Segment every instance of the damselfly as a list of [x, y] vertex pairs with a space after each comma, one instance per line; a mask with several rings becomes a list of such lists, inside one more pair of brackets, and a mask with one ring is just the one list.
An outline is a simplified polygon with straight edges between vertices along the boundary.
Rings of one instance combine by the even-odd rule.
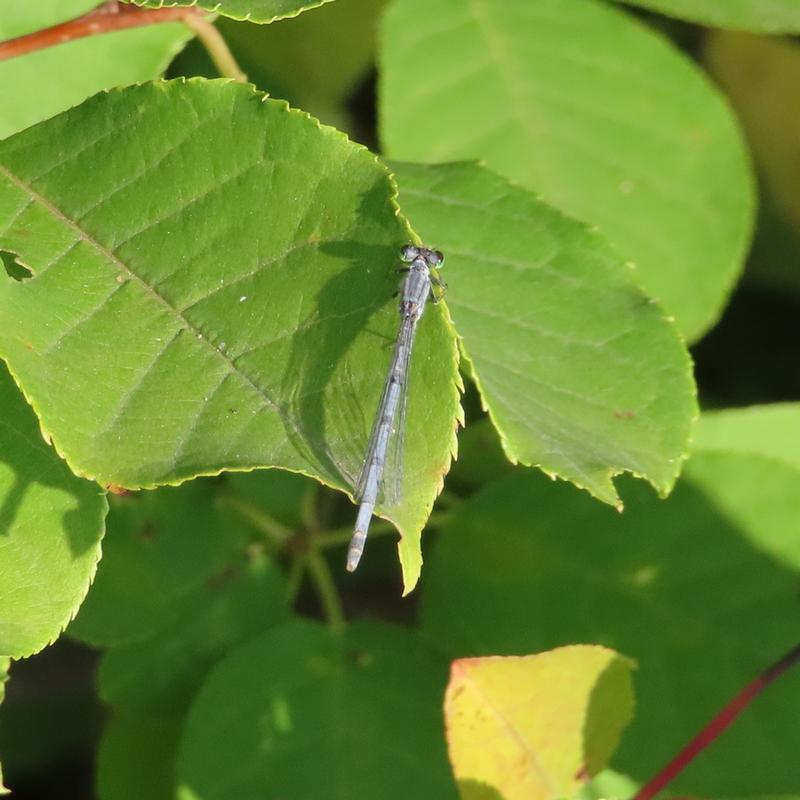
[[[403, 438], [405, 433], [405, 414], [407, 401], [410, 359], [418, 323], [430, 297], [436, 302], [442, 297], [443, 286], [435, 271], [443, 265], [444, 257], [442, 252], [409, 244], [402, 248], [399, 258], [408, 265], [402, 287], [400, 305], [401, 319], [392, 357], [374, 422], [363, 467], [355, 487], [355, 498], [361, 503], [347, 557], [347, 569], [352, 572], [357, 567], [365, 546], [369, 525], [380, 494], [389, 503], [396, 504], [400, 498], [402, 479]], [[395, 464], [390, 476], [385, 481], [387, 453], [393, 435]]]

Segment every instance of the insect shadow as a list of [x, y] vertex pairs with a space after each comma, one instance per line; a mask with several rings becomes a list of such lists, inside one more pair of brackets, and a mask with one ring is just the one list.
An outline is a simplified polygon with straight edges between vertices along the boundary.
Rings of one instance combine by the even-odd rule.
[[[320, 244], [320, 251], [334, 258], [338, 271], [328, 280], [323, 282], [315, 297], [315, 310], [300, 326], [292, 341], [291, 351], [283, 377], [280, 396], [286, 399], [283, 411], [291, 422], [284, 427], [289, 440], [300, 453], [333, 481], [345, 488], [352, 486], [361, 465], [377, 398], [382, 386], [384, 363], [367, 364], [354, 351], [355, 339], [366, 332], [380, 337], [387, 346], [380, 349], [389, 351], [393, 336], [380, 317], [371, 325], [372, 317], [389, 303], [396, 290], [399, 277], [393, 267], [397, 262], [396, 247], [349, 241]], [[374, 375], [374, 391], [364, 392], [364, 372]]]

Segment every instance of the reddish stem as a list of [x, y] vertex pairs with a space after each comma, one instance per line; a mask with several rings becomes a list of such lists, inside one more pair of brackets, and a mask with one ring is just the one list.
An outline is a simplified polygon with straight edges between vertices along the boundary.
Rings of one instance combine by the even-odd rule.
[[800, 645], [798, 645], [759, 675], [728, 703], [665, 767], [634, 796], [633, 800], [650, 800], [661, 791], [691, 763], [702, 751], [726, 730], [761, 691], [800, 661]]
[[122, 5], [115, 2], [105, 2], [93, 10], [72, 20], [0, 43], [0, 61], [88, 36], [98, 34], [171, 21], [179, 21], [202, 16], [206, 13], [194, 7], [177, 7], [151, 9], [128, 5]]

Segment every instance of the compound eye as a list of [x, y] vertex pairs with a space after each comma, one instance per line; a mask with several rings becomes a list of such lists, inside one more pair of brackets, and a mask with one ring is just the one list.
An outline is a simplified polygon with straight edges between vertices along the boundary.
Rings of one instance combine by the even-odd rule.
[[419, 248], [411, 244], [407, 244], [401, 248], [400, 257], [404, 262], [409, 263], [413, 262], [419, 255]]
[[444, 255], [441, 251], [437, 250], [432, 250], [428, 252], [427, 260], [430, 266], [435, 267], [442, 267], [444, 260]]

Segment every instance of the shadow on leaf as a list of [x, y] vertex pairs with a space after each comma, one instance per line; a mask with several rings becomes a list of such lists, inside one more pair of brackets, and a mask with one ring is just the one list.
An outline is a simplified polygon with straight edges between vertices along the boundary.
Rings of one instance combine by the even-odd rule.
[[458, 787], [461, 800], [505, 800], [505, 798], [495, 787], [483, 782], [471, 779], [458, 780]]

